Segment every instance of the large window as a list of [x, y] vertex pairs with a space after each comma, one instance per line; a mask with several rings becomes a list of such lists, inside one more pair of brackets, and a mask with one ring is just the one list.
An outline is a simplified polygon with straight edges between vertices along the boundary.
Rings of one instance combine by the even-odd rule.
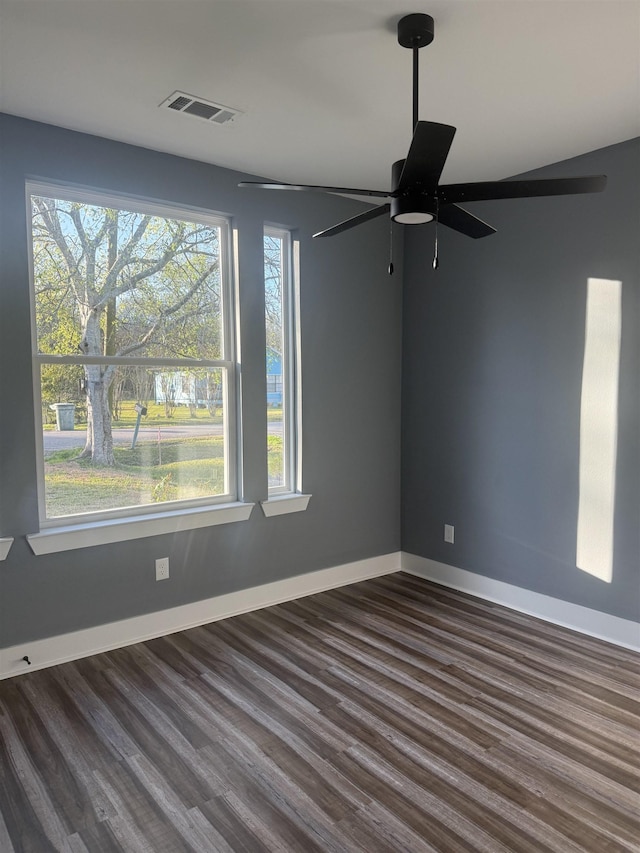
[[39, 452], [41, 523], [46, 527], [104, 517], [152, 513], [162, 505], [178, 508], [230, 501], [235, 495], [235, 374], [228, 222], [222, 217], [30, 183], [34, 364], [37, 407], [43, 432]]
[[296, 466], [296, 408], [295, 391], [296, 379], [294, 282], [291, 233], [285, 230], [270, 227], [264, 230], [264, 256], [267, 396], [268, 454], [269, 490], [271, 494], [295, 492]]

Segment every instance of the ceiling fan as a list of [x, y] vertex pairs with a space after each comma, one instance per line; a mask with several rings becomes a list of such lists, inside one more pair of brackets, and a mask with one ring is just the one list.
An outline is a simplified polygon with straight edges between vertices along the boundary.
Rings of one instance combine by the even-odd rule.
[[443, 124], [418, 120], [418, 50], [432, 42], [434, 35], [434, 19], [427, 14], [417, 13], [405, 16], [398, 21], [397, 30], [398, 44], [413, 51], [413, 137], [406, 159], [396, 161], [392, 167], [392, 188], [389, 192], [340, 187], [254, 182], [241, 182], [238, 186], [295, 191], [306, 191], [389, 198], [388, 202], [312, 235], [316, 237], [332, 236], [388, 213], [394, 222], [410, 225], [434, 221], [472, 238], [480, 238], [495, 233], [496, 229], [459, 206], [460, 202], [600, 192], [606, 187], [606, 175], [550, 179], [529, 179], [450, 184], [438, 184], [457, 128]]

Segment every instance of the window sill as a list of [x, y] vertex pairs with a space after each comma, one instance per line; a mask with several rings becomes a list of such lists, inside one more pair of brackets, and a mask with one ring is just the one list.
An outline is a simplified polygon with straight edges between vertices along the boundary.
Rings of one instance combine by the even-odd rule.
[[0, 561], [5, 560], [9, 552], [13, 542], [13, 538], [0, 538]]
[[221, 524], [248, 520], [254, 505], [250, 503], [233, 502], [226, 504], [185, 509], [126, 518], [110, 519], [47, 529], [35, 534], [26, 535], [27, 541], [34, 554], [40, 555], [124, 541], [151, 536], [178, 532]]
[[292, 494], [276, 495], [260, 503], [265, 516], [269, 517], [302, 511], [306, 511], [311, 495], [309, 494], [302, 494], [296, 493]]

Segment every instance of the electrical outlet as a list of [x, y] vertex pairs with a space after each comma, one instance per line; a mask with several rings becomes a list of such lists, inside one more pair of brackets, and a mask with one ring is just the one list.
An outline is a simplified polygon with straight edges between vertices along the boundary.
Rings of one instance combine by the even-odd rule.
[[160, 558], [155, 561], [156, 573], [156, 581], [164, 580], [169, 578], [169, 560], [168, 556], [163, 558]]
[[455, 530], [454, 526], [449, 524], [444, 524], [444, 541], [451, 544], [454, 544], [454, 530]]

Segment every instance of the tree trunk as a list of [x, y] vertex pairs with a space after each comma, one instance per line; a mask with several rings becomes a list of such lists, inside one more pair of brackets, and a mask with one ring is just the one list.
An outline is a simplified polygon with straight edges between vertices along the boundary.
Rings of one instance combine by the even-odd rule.
[[88, 417], [87, 440], [82, 456], [90, 456], [92, 464], [102, 466], [114, 466], [115, 462], [109, 401], [109, 390], [111, 383], [106, 376], [102, 374], [102, 368], [98, 365], [89, 365], [85, 367], [87, 382], [87, 405]]
[[[109, 392], [115, 373], [112, 367], [91, 364], [85, 366], [87, 401], [87, 429], [86, 442], [81, 457], [90, 458], [93, 464], [101, 466], [115, 466], [109, 396]], [[84, 335], [81, 346], [87, 355], [102, 355], [102, 343], [99, 311], [91, 310], [83, 318]]]

